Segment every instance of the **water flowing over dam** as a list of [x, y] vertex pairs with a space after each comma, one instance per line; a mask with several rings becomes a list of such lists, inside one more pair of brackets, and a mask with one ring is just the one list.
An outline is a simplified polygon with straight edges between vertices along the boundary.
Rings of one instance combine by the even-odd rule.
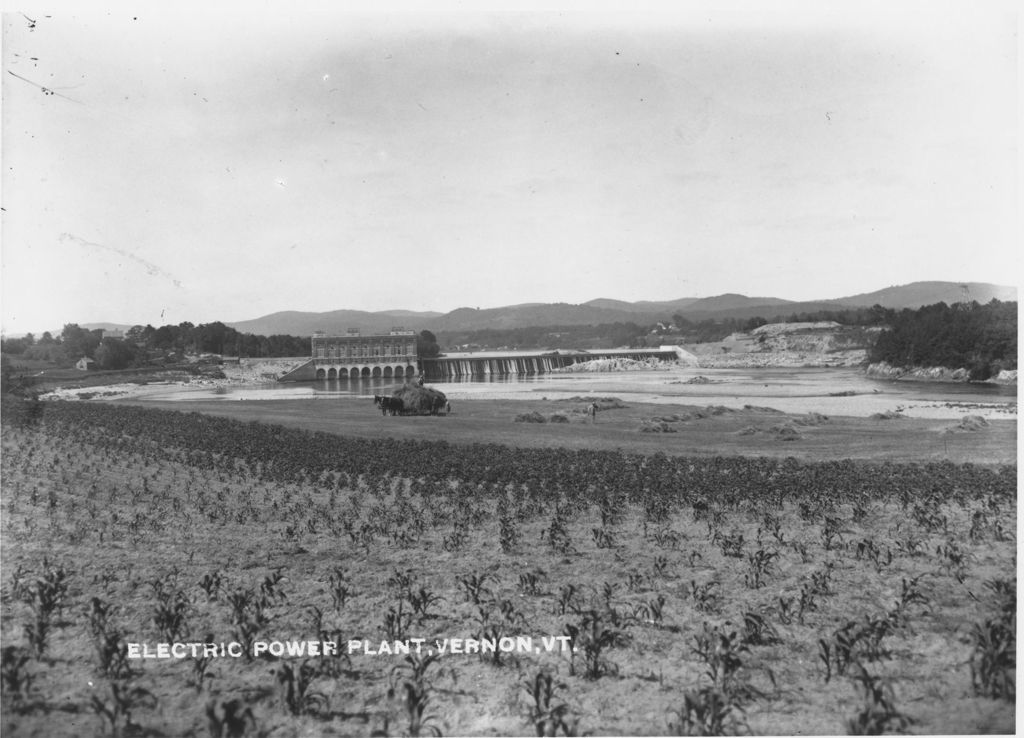
[[657, 360], [674, 362], [684, 359], [674, 347], [663, 347], [658, 349], [631, 349], [522, 353], [483, 352], [472, 354], [455, 354], [441, 357], [420, 359], [421, 374], [424, 378], [438, 380], [475, 376], [495, 376], [545, 374], [577, 364], [603, 359], [629, 359], [637, 361]]

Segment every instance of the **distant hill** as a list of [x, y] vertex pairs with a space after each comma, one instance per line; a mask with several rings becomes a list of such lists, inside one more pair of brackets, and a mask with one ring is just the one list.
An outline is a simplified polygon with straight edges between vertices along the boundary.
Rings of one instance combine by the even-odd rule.
[[258, 335], [309, 335], [320, 330], [330, 333], [342, 333], [351, 328], [358, 329], [365, 333], [384, 332], [398, 326], [413, 330], [421, 330], [443, 315], [436, 312], [419, 312], [400, 310], [373, 312], [350, 310], [336, 310], [327, 312], [282, 311], [255, 319], [230, 323], [225, 323], [240, 332]]
[[914, 308], [943, 302], [953, 304], [964, 300], [964, 287], [966, 287], [968, 300], [984, 304], [996, 299], [1003, 301], [1017, 301], [1017, 287], [995, 285], [987, 283], [962, 283], [931, 281], [924, 281], [899, 286], [895, 286], [869, 293], [843, 298], [839, 298], [836, 302], [852, 306], [871, 306], [876, 304], [892, 309]]
[[659, 313], [669, 315], [679, 311], [698, 301], [701, 298], [684, 298], [668, 301], [640, 301], [632, 303], [618, 300], [600, 298], [583, 303], [584, 306], [615, 310], [632, 313], [647, 314]]
[[[628, 302], [606, 298], [598, 298], [582, 304], [554, 303], [530, 303], [483, 309], [462, 307], [445, 314], [402, 310], [371, 312], [344, 310], [319, 313], [287, 311], [229, 325], [242, 332], [269, 335], [277, 333], [306, 335], [318, 330], [341, 332], [348, 328], [359, 328], [364, 332], [385, 331], [398, 324], [408, 329], [453, 332], [458, 331], [633, 322], [642, 324], [668, 320], [677, 313], [691, 320], [763, 317], [767, 319], [797, 313], [871, 306], [877, 304], [893, 309], [914, 308], [938, 302], [952, 303], [962, 300], [963, 291], [960, 282], [918, 282], [862, 294], [832, 299], [798, 302], [772, 297], [752, 297], [731, 293], [703, 298], [681, 298], [676, 300]], [[993, 299], [1016, 300], [1017, 288], [983, 283], [967, 283], [970, 299], [984, 303]]]
[[739, 294], [724, 294], [717, 296], [698, 299], [687, 305], [683, 310], [683, 314], [701, 312], [719, 312], [751, 308], [774, 308], [781, 305], [788, 305], [795, 304], [791, 301], [777, 298], [765, 297], [749, 297]]
[[[309, 335], [318, 330], [336, 334], [355, 327], [365, 333], [387, 331], [396, 326], [418, 331], [424, 329], [447, 332], [552, 326], [592, 325], [630, 322], [645, 324], [669, 320], [677, 313], [692, 321], [786, 317], [793, 314], [879, 305], [891, 309], [913, 308], [940, 302], [951, 304], [963, 300], [965, 283], [928, 281], [890, 287], [872, 292], [845, 297], [799, 302], [773, 297], [752, 297], [731, 293], [702, 298], [688, 297], [674, 300], [629, 302], [607, 298], [599, 298], [580, 304], [556, 303], [530, 303], [481, 309], [464, 307], [445, 313], [396, 309], [374, 312], [343, 309], [325, 312], [284, 311], [249, 320], [226, 323], [240, 332], [261, 335]], [[994, 298], [1004, 301], [1017, 301], [1016, 287], [981, 283], [966, 283], [968, 298], [983, 304]], [[96, 322], [82, 327], [127, 330], [131, 325]]]
[[[87, 324], [80, 324], [80, 327], [87, 330], [93, 330], [100, 329], [106, 331], [121, 331], [123, 332], [129, 330], [132, 326], [128, 325], [109, 323], [89, 323]], [[58, 336], [63, 329], [63, 326], [55, 331], [50, 331], [51, 335]]]

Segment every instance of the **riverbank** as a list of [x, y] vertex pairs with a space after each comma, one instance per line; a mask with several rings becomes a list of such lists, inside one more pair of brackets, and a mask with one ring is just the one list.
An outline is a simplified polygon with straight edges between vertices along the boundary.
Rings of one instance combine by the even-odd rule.
[[[865, 372], [866, 376], [881, 379], [890, 380], [932, 382], [951, 382], [964, 383], [971, 382], [968, 370], [963, 368], [953, 369], [942, 367], [918, 367], [910, 368], [893, 366], [884, 362], [867, 365]], [[979, 384], [992, 384], [1008, 386], [1017, 386], [1017, 370], [1003, 370], [998, 375], [987, 380], [978, 381]]]

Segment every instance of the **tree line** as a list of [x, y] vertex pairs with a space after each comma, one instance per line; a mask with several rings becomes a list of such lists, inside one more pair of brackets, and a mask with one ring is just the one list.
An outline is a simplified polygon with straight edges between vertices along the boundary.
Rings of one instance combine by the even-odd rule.
[[146, 364], [158, 359], [164, 361], [203, 353], [245, 357], [272, 357], [309, 356], [311, 351], [311, 338], [285, 335], [266, 336], [242, 333], [218, 321], [212, 323], [195, 325], [189, 322], [158, 327], [137, 325], [125, 332], [123, 337], [104, 336], [103, 329], [86, 329], [74, 323], [66, 324], [58, 337], [46, 332], [38, 339], [32, 334], [0, 342], [0, 349], [5, 355], [63, 365], [72, 364], [84, 357], [92, 358], [101, 369], [120, 369]]
[[883, 362], [902, 367], [942, 367], [967, 369], [971, 380], [986, 380], [1004, 370], [1017, 369], [1017, 303], [994, 300], [983, 305], [976, 302], [948, 305], [942, 302], [914, 310], [906, 309], [892, 314], [869, 352], [869, 362]]

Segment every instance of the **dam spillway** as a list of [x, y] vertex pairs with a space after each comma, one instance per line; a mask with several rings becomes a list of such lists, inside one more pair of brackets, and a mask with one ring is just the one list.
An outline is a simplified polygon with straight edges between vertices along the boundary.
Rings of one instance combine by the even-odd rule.
[[451, 354], [441, 357], [420, 359], [420, 373], [425, 379], [442, 380], [478, 376], [499, 376], [545, 374], [577, 364], [602, 359], [628, 359], [639, 361], [659, 360], [676, 362], [681, 358], [677, 349], [664, 347], [657, 349], [629, 349], [578, 351], [526, 352], [488, 352]]

